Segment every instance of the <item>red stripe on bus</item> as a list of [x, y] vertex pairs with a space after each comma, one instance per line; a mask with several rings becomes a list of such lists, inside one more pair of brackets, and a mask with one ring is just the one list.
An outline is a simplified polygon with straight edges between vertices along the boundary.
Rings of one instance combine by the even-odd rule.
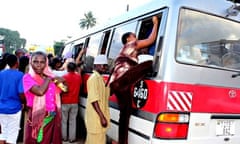
[[[144, 106], [138, 109], [146, 112], [155, 113], [171, 111], [187, 111], [192, 112], [221, 113], [240, 113], [240, 89], [228, 87], [213, 86], [207, 85], [200, 85], [176, 83], [166, 82], [162, 82], [151, 80], [144, 80], [147, 84], [148, 90], [148, 97]], [[169, 101], [169, 95], [174, 93], [179, 97], [173, 96], [176, 104], [175, 106], [173, 101]], [[109, 100], [113, 102], [117, 103], [117, 100], [115, 96], [111, 96]], [[89, 74], [84, 76], [84, 80], [88, 80]], [[168, 104], [174, 107], [173, 109], [169, 110]], [[84, 90], [86, 93], [86, 86], [84, 86]], [[181, 109], [179, 110], [177, 109], [177, 105]], [[133, 103], [133, 107], [137, 108], [136, 107]], [[83, 83], [86, 84], [86, 81]]]

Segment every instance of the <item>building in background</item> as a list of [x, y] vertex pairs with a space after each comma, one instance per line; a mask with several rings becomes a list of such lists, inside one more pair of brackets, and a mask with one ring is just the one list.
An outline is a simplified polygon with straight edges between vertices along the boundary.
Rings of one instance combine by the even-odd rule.
[[48, 54], [50, 53], [54, 55], [55, 54], [54, 49], [52, 46], [48, 46], [36, 45], [31, 45], [27, 47], [28, 52], [31, 53], [32, 53], [36, 51], [40, 51], [44, 52]]

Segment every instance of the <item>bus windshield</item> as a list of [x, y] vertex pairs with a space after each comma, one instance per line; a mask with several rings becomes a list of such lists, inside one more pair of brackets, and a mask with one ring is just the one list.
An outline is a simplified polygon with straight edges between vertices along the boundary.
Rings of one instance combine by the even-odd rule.
[[176, 58], [178, 62], [197, 65], [201, 65], [205, 66], [222, 68], [236, 70], [240, 70], [240, 23], [219, 17], [200, 12], [182, 8], [180, 11], [179, 23], [178, 24], [177, 45]]

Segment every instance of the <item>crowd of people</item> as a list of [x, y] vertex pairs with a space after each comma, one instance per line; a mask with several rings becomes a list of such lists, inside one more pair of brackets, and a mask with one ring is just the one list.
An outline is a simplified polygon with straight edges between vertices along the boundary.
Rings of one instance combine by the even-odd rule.
[[[0, 62], [0, 144], [16, 144], [18, 138], [26, 144], [60, 144], [64, 141], [74, 142], [77, 140], [76, 133], [76, 129], [80, 88], [82, 84], [81, 69], [79, 66], [82, 63], [81, 58], [86, 49], [81, 50], [76, 58], [67, 57], [64, 59], [39, 51], [33, 53], [28, 57], [22, 49], [17, 49], [14, 54], [5, 53]], [[153, 28], [148, 38], [142, 40], [138, 40], [135, 34], [131, 32], [123, 34], [122, 39], [123, 47], [120, 52], [115, 61], [115, 65], [107, 81], [102, 75], [108, 71], [108, 61], [106, 55], [99, 55], [94, 58], [94, 68], [91, 75], [87, 81], [87, 86], [88, 96], [86, 104], [85, 119], [86, 130], [87, 130], [86, 144], [106, 144], [106, 134], [107, 130], [110, 126], [109, 96], [115, 94], [118, 101], [120, 112], [118, 138], [118, 144], [128, 144], [128, 130], [129, 120], [131, 113], [132, 105], [131, 88], [135, 82], [139, 80], [147, 73], [152, 70], [152, 60], [148, 60], [139, 64], [138, 55], [140, 50], [153, 44], [157, 37], [158, 19], [155, 15], [152, 19], [153, 23]], [[24, 134], [20, 135], [22, 130], [24, 130]], [[26, 113], [26, 117], [24, 119], [24, 113]]]
[[[0, 125], [0, 144], [15, 144], [18, 142], [24, 142], [24, 144], [32, 144], [36, 143], [48, 144], [52, 143], [55, 144], [59, 144], [63, 141], [75, 142], [77, 139], [76, 128], [80, 88], [82, 83], [82, 78], [79, 70], [77, 67], [77, 62], [70, 58], [66, 58], [64, 61], [61, 57], [54, 56], [40, 51], [35, 52], [30, 55], [26, 55], [25, 49], [17, 49], [14, 54], [4, 53], [2, 58], [0, 60]], [[78, 55], [82, 55], [83, 51]]]

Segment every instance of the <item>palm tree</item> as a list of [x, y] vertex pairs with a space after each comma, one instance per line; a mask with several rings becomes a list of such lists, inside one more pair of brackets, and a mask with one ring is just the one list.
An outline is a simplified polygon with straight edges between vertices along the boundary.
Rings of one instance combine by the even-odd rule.
[[95, 26], [96, 24], [96, 19], [93, 15], [91, 11], [90, 11], [86, 13], [84, 13], [84, 18], [80, 19], [80, 21], [79, 25], [81, 29], [86, 29], [84, 28], [88, 29]]

